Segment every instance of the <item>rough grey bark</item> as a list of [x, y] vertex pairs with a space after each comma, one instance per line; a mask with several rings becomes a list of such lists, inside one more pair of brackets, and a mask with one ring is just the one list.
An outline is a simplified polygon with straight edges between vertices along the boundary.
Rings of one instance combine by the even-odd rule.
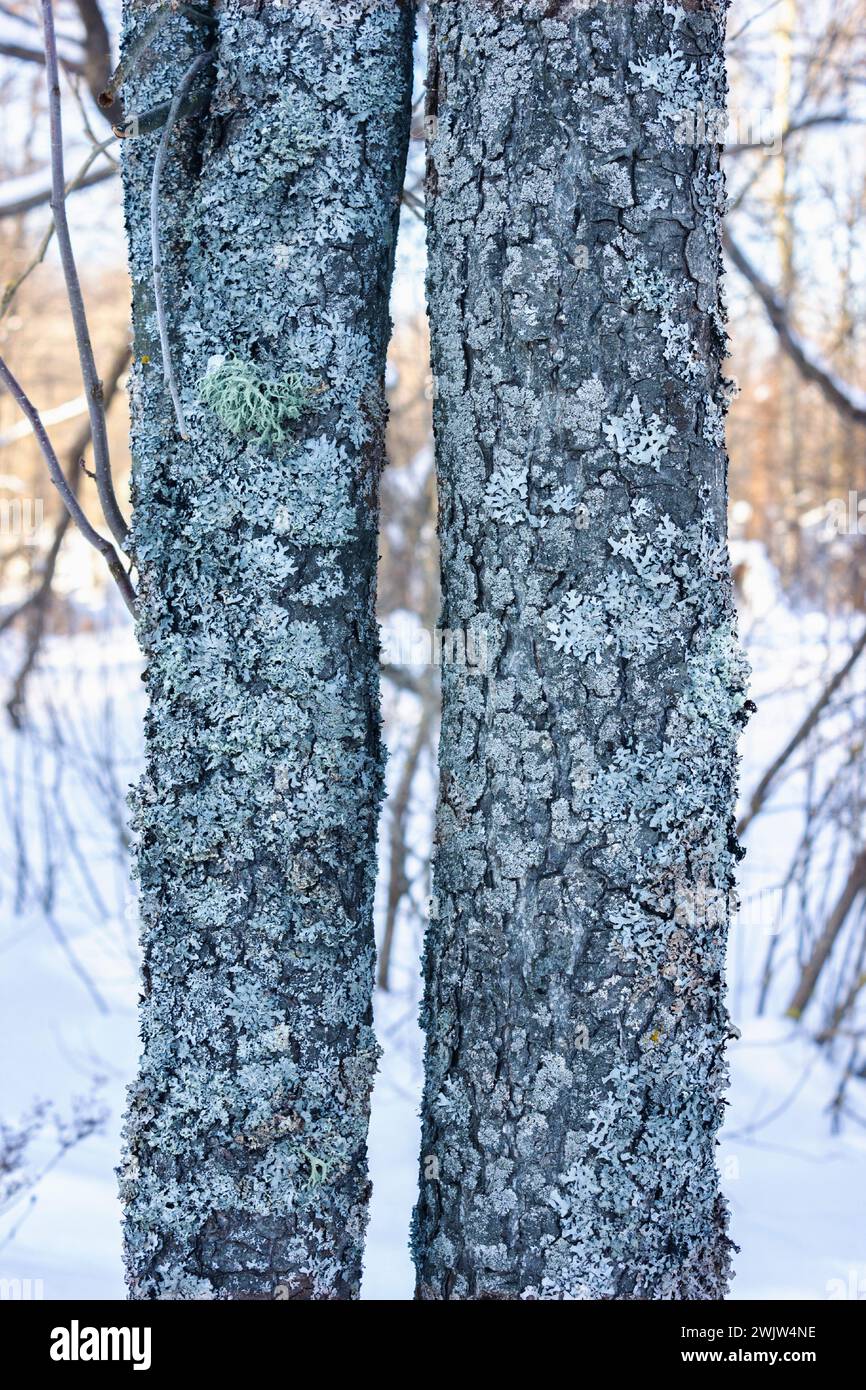
[[725, 328], [720, 296], [719, 220], [724, 196], [718, 149], [701, 136], [701, 116], [724, 105], [723, 4], [572, 3], [567, 0], [431, 0], [429, 274], [446, 629], [486, 630], [489, 671], [446, 665], [433, 911], [426, 944], [426, 1070], [420, 1190], [413, 1234], [420, 1299], [721, 1298], [727, 1285], [730, 1242], [714, 1156], [725, 1086], [723, 960], [736, 850], [732, 821], [738, 726], [745, 720], [744, 665], [736, 644], [725, 539]]
[[[222, 1], [199, 18], [187, 7], [125, 0], [123, 99], [131, 136], [124, 143], [125, 201], [134, 289], [133, 443], [135, 559], [140, 572], [140, 632], [147, 660], [146, 772], [135, 796], [144, 962], [141, 1072], [130, 1090], [121, 1176], [128, 1285], [136, 1298], [337, 1299], [357, 1297], [368, 1199], [366, 1131], [377, 1048], [371, 1025], [375, 827], [382, 786], [374, 602], [378, 492], [385, 414], [383, 371], [389, 324], [387, 309], [411, 101], [412, 6], [393, 0]], [[161, 130], [146, 113], [168, 105], [197, 54], [207, 47], [215, 56], [180, 108], [158, 194], [159, 239], [173, 368], [190, 438], [182, 441], [163, 373], [154, 299], [149, 220], [150, 183]]]

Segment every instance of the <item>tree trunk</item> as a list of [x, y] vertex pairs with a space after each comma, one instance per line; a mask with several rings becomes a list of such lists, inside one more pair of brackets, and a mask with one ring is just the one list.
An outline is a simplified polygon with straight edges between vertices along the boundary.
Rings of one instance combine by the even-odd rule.
[[[130, 1091], [122, 1175], [128, 1284], [136, 1298], [340, 1299], [358, 1296], [369, 1187], [366, 1154], [369, 1097], [378, 1054], [371, 1021], [375, 830], [382, 784], [378, 700], [378, 641], [374, 615], [378, 478], [383, 459], [388, 302], [410, 113], [413, 6], [393, 0], [277, 3], [227, 0], [197, 21], [190, 8], [125, 0], [123, 104], [133, 134], [124, 145], [126, 213], [134, 287], [134, 553], [141, 577], [141, 636], [147, 659], [146, 771], [135, 798], [144, 959], [141, 1069]], [[215, 55], [180, 106], [159, 188], [158, 223], [170, 347], [186, 441], [164, 381], [151, 266], [150, 184], [166, 108], [196, 54], [210, 47]]]
[[445, 666], [434, 903], [426, 947], [426, 1070], [420, 1193], [413, 1231], [420, 1299], [722, 1298], [730, 1269], [726, 1211], [713, 1158], [726, 1078], [723, 959], [736, 844], [733, 822], [737, 727], [744, 721], [744, 665], [736, 644], [725, 537], [726, 471], [719, 221], [724, 192], [713, 128], [724, 102], [723, 5], [433, 0], [430, 80], [429, 273], [443, 564], [443, 627], [486, 632], [488, 668]]

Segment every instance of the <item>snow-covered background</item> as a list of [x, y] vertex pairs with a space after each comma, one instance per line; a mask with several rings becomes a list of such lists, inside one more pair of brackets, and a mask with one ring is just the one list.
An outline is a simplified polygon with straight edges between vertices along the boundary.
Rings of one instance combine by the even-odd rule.
[[[0, 715], [0, 1294], [10, 1279], [44, 1298], [123, 1298], [124, 1291], [115, 1178], [124, 1092], [137, 1063], [137, 927], [124, 798], [140, 764], [144, 700], [139, 657], [126, 619], [106, 593], [97, 565], [72, 536], [60, 556], [55, 616], [29, 682], [22, 727]], [[814, 1041], [828, 1013], [864, 971], [866, 932], [862, 892], [822, 977], [821, 997], [800, 1022], [785, 1013], [799, 970], [839, 893], [866, 826], [866, 655], [814, 731], [792, 757], [744, 837], [740, 912], [730, 934], [729, 1007], [742, 1036], [730, 1047], [730, 1106], [718, 1159], [738, 1245], [733, 1299], [866, 1298], [866, 1085], [856, 1009], [829, 1044]], [[866, 484], [861, 437], [779, 364], [774, 337], [732, 276], [734, 367], [742, 388], [731, 417], [733, 557], [757, 711], [742, 740], [744, 802], [864, 630], [864, 594], [838, 577], [863, 573], [861, 535], [815, 539], [828, 502]], [[733, 230], [777, 285], [786, 246], [797, 317], [848, 380], [855, 379], [866, 309], [857, 273], [864, 182], [862, 132], [841, 122], [840, 53], [862, 91], [864, 66], [845, 34], [864, 0], [734, 0], [729, 24], [736, 139], [745, 147], [729, 162]], [[384, 1052], [374, 1099], [369, 1150], [374, 1184], [363, 1294], [368, 1299], [410, 1299], [414, 1283], [407, 1242], [418, 1156], [421, 1040], [416, 1020], [435, 783], [432, 740], [424, 741], [400, 838], [408, 887], [399, 893], [387, 991], [376, 992], [377, 1030]], [[420, 222], [406, 210], [394, 290], [392, 463], [384, 482], [382, 617], [393, 638], [435, 621], [435, 549]], [[52, 248], [0, 327], [0, 338], [60, 433], [80, 423], [81, 398]], [[69, 201], [100, 362], [125, 338], [128, 299], [116, 178]], [[378, 930], [382, 938], [393, 892], [394, 798], [431, 688], [431, 672], [409, 667], [383, 673], [390, 797], [383, 815]], [[1, 91], [8, 120], [0, 134], [0, 182], [7, 201], [44, 186], [46, 139], [38, 66], [24, 63]], [[29, 497], [41, 465], [6, 402], [0, 402], [0, 489]], [[772, 129], [829, 110], [835, 118], [774, 149], [746, 149], [749, 124], [773, 111]], [[27, 0], [13, 0], [0, 19], [0, 39], [37, 41]], [[4, 702], [23, 655], [21, 624], [0, 639], [0, 691]], [[0, 617], [26, 594], [38, 567], [0, 571]], [[22, 221], [9, 265], [25, 266], [46, 223], [44, 207]], [[76, 169], [92, 144], [68, 92], [68, 169]], [[117, 402], [111, 420], [119, 472], [126, 424]], [[416, 202], [423, 163], [421, 127], [409, 171]], [[54, 521], [49, 507], [32, 549], [43, 555]], [[106, 12], [116, 29], [118, 3], [107, 0]], [[74, 9], [58, 0], [69, 25]]]
[[[142, 698], [139, 658], [127, 629], [116, 628], [51, 640], [30, 693], [30, 723], [22, 734], [4, 733], [2, 749], [0, 1038], [4, 1117], [24, 1116], [37, 1096], [55, 1107], [29, 1145], [25, 1166], [45, 1175], [6, 1210], [0, 1225], [0, 1277], [39, 1280], [45, 1297], [121, 1298], [124, 1294], [115, 1180], [124, 1089], [137, 1059], [135, 901], [126, 872], [122, 795], [140, 760]], [[847, 1119], [836, 1133], [828, 1110], [838, 1084], [838, 1068], [775, 1004], [756, 1017], [758, 982], [768, 946], [777, 937], [778, 1001], [794, 968], [793, 936], [779, 889], [800, 810], [797, 780], [810, 774], [808, 759], [757, 823], [742, 874], [743, 906], [732, 932], [729, 959], [730, 1006], [743, 1037], [731, 1047], [730, 1109], [719, 1158], [740, 1252], [732, 1297], [775, 1299], [866, 1297], [866, 1236], [862, 1199], [866, 1129]], [[377, 994], [377, 1027], [384, 1054], [374, 1097], [370, 1147], [374, 1188], [364, 1287], [367, 1299], [409, 1299], [413, 1293], [407, 1234], [416, 1178], [421, 1041], [417, 1026], [419, 933], [414, 913], [399, 920], [390, 991]], [[792, 614], [779, 602], [769, 574], [754, 564], [758, 583], [742, 619], [755, 671], [754, 692], [760, 709], [744, 740], [743, 784], [747, 791], [848, 648], [850, 634], [815, 613]], [[393, 784], [415, 715], [412, 697], [385, 685], [386, 709], [395, 746], [390, 775]], [[434, 787], [430, 768], [421, 771], [411, 839], [419, 863], [426, 852]], [[100, 1129], [60, 1153], [77, 1106], [78, 1122], [106, 1115]], [[383, 878], [388, 868], [388, 810], [383, 818]]]

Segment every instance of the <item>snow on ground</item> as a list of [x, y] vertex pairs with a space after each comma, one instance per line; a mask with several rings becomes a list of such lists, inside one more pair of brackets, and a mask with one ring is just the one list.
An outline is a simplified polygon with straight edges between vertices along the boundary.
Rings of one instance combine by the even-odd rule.
[[[51, 640], [33, 689], [33, 728], [21, 735], [4, 728], [0, 766], [0, 1047], [3, 1059], [0, 1119], [9, 1124], [38, 1098], [53, 1100], [62, 1116], [98, 1082], [95, 1101], [109, 1110], [104, 1131], [86, 1138], [50, 1167], [33, 1192], [0, 1214], [0, 1279], [30, 1279], [45, 1298], [122, 1298], [124, 1294], [115, 1180], [124, 1089], [137, 1060], [134, 898], [128, 887], [119, 805], [138, 764], [143, 695], [132, 637], [114, 632]], [[866, 1298], [866, 1239], [862, 1198], [866, 1129], [850, 1121], [835, 1134], [826, 1110], [836, 1086], [836, 1071], [797, 1025], [783, 1018], [778, 996], [762, 1018], [755, 1017], [758, 976], [772, 930], [782, 927], [780, 958], [785, 971], [786, 921], [748, 908], [778, 882], [796, 833], [797, 778], [786, 784], [781, 804], [756, 822], [743, 872], [745, 908], [733, 930], [729, 963], [732, 1013], [744, 1036], [731, 1048], [732, 1087], [720, 1162], [739, 1246], [733, 1299]], [[377, 1027], [384, 1054], [373, 1103], [370, 1150], [374, 1186], [363, 1297], [370, 1299], [409, 1300], [413, 1283], [407, 1236], [417, 1174], [421, 1039], [417, 1026], [419, 925], [405, 916], [400, 923], [391, 992], [377, 996]], [[812, 615], [797, 617], [780, 608], [756, 562], [758, 595], [751, 595], [748, 622], [759, 710], [744, 741], [744, 787], [751, 786], [846, 650], [852, 634]], [[420, 862], [432, 806], [433, 777], [428, 768], [414, 822]], [[57, 1148], [49, 1128], [29, 1157], [38, 1169], [55, 1161]], [[396, 703], [402, 719], [412, 710]]]
[[734, 1299], [818, 1299], [866, 1296], [866, 1235], [862, 1195], [866, 1145], [866, 1128], [832, 1136], [826, 1106], [835, 1088], [833, 1071], [789, 1021], [757, 1019], [743, 1025], [743, 1037], [731, 1047], [731, 1105], [718, 1160], [732, 1214], [732, 1237], [741, 1249], [735, 1260]]

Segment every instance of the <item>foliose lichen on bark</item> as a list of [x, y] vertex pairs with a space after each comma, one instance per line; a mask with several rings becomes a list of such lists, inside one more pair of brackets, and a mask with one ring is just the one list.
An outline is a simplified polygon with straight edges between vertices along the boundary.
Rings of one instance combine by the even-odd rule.
[[[745, 666], [737, 646], [725, 540], [724, 335], [719, 224], [724, 192], [716, 146], [682, 142], [681, 105], [724, 105], [723, 4], [524, 3], [435, 0], [431, 5], [429, 279], [440, 491], [444, 626], [483, 620], [489, 637], [487, 671], [445, 667], [434, 900], [425, 950], [427, 1051], [420, 1190], [413, 1239], [420, 1299], [722, 1298], [728, 1281], [730, 1245], [714, 1155], [725, 1083], [724, 949], [738, 850], [732, 830], [738, 734], [745, 717]], [[568, 496], [581, 515], [547, 507], [549, 496]]]
[[[151, 278], [148, 199], [158, 131], [125, 140], [125, 205], [133, 283], [134, 556], [141, 576], [140, 635], [147, 662], [146, 770], [133, 799], [144, 962], [139, 1076], [130, 1088], [121, 1179], [128, 1284], [134, 1298], [352, 1298], [358, 1294], [368, 1195], [365, 1134], [378, 1051], [372, 1028], [374, 852], [382, 773], [378, 702], [378, 637], [374, 614], [378, 475], [383, 462], [385, 350], [390, 327], [387, 307], [411, 97], [412, 6], [377, 0], [334, 5], [223, 0], [204, 29], [180, 6], [125, 0], [126, 110], [147, 111], [167, 101], [203, 42], [215, 46], [206, 99], [181, 116], [173, 135], [158, 208], [173, 359], [190, 435], [180, 440], [162, 378]], [[227, 363], [241, 364], [246, 398], [228, 400]]]

